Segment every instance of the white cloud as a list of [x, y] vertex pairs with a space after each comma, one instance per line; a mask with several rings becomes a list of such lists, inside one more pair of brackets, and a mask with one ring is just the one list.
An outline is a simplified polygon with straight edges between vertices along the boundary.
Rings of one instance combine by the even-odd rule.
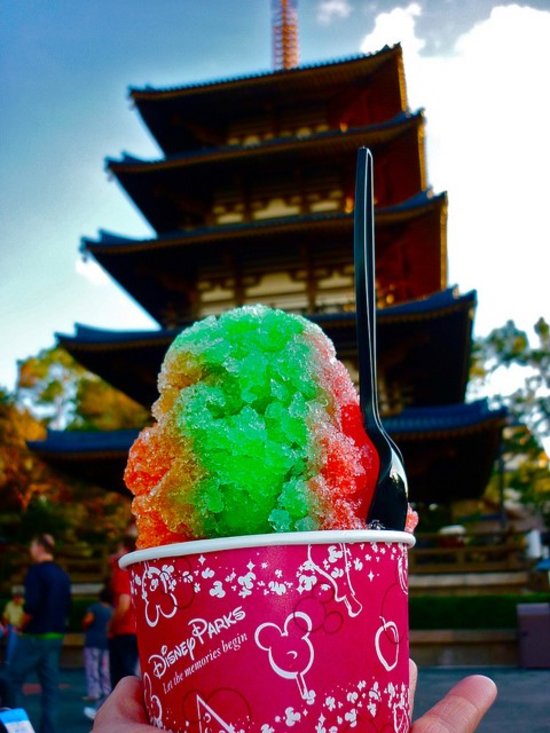
[[424, 107], [426, 112], [428, 172], [435, 191], [447, 190], [449, 195], [448, 245], [449, 255], [449, 281], [460, 285], [462, 291], [477, 289], [479, 298], [476, 326], [477, 333], [484, 333], [512, 318], [522, 327], [529, 328], [541, 314], [548, 318], [548, 267], [546, 263], [550, 230], [548, 212], [550, 153], [547, 122], [550, 118], [550, 100], [547, 91], [547, 74], [550, 67], [550, 12], [514, 5], [494, 7], [488, 20], [479, 23], [457, 40], [452, 54], [443, 56], [422, 56], [423, 41], [416, 35], [415, 22], [421, 11], [417, 3], [377, 16], [374, 30], [363, 41], [361, 49], [369, 52], [400, 40], [403, 47], [410, 108]]
[[348, 0], [321, 0], [317, 9], [317, 21], [323, 25], [330, 25], [334, 20], [345, 19], [352, 13], [352, 6]]
[[411, 3], [405, 8], [396, 8], [388, 12], [382, 13], [376, 17], [374, 30], [364, 38], [361, 44], [361, 50], [365, 52], [375, 51], [386, 45], [393, 45], [399, 42], [410, 55], [415, 56], [424, 48], [425, 42], [418, 38], [415, 31], [415, 18], [420, 16], [422, 12], [421, 6], [417, 3]]

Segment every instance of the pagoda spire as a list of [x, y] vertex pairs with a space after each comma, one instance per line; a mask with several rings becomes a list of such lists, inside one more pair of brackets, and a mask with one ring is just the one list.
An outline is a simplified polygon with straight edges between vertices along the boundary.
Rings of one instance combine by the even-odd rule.
[[289, 69], [299, 65], [298, 21], [297, 6], [298, 0], [272, 0], [272, 29], [273, 51], [273, 64], [275, 69]]

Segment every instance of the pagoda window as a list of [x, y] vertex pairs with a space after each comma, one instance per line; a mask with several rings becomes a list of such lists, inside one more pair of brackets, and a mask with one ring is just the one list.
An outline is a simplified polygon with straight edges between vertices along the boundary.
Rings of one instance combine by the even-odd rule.
[[300, 214], [302, 209], [302, 202], [301, 197], [293, 196], [290, 200], [282, 197], [278, 197], [272, 198], [267, 201], [256, 200], [251, 202], [251, 208], [252, 218], [256, 220], [296, 215]]
[[311, 202], [309, 206], [310, 211], [314, 212], [337, 211], [341, 209], [341, 202], [338, 200], [324, 199], [319, 200]]
[[307, 209], [311, 212], [336, 211], [340, 211], [344, 210], [344, 191], [340, 188], [325, 189], [306, 193], [306, 199]]
[[255, 117], [253, 118], [235, 120], [230, 123], [228, 129], [226, 142], [230, 145], [237, 145], [248, 146], [260, 144], [263, 141], [274, 138], [274, 131], [270, 120], [265, 117]]
[[298, 281], [288, 272], [271, 272], [264, 275], [256, 285], [246, 288], [245, 293], [246, 304], [260, 303], [273, 307], [295, 312], [306, 313], [308, 309], [308, 297], [304, 281]]
[[280, 110], [279, 115], [279, 136], [290, 135], [310, 134], [319, 126], [326, 125], [328, 121], [324, 106], [318, 105], [314, 106], [310, 105], [304, 105], [303, 100], [299, 100], [291, 107], [287, 107]]
[[283, 108], [273, 107], [266, 107], [264, 115], [251, 118], [233, 120], [229, 126], [227, 136], [227, 144], [234, 145], [244, 145], [257, 144], [274, 138], [291, 137], [306, 137], [329, 129], [328, 119], [324, 107], [320, 105], [312, 106], [304, 106], [303, 99], [297, 101], [292, 107]]
[[200, 301], [199, 306], [200, 316], [216, 315], [237, 305], [235, 301], [235, 293], [234, 282], [230, 279], [222, 283], [218, 283], [213, 286], [211, 282], [201, 280], [198, 285], [199, 297]]
[[322, 277], [317, 280], [316, 297], [315, 307], [318, 312], [336, 312], [346, 310], [354, 303], [354, 278], [353, 267], [350, 265], [332, 269], [328, 277]]
[[210, 218], [210, 224], [218, 225], [232, 223], [244, 222], [246, 212], [244, 202], [234, 193], [216, 194]]

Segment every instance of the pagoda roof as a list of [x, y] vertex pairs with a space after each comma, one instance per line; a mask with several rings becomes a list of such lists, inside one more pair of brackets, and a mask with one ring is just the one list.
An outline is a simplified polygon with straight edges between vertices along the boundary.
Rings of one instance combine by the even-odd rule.
[[[161, 325], [171, 325], [166, 317], [182, 299], [182, 288], [189, 292], [194, 288], [194, 273], [214, 261], [224, 262], [235, 251], [243, 258], [272, 250], [281, 256], [295, 251], [296, 243], [318, 249], [320, 243], [349, 245], [349, 261], [352, 262], [353, 215], [341, 212], [325, 212], [256, 220], [173, 232], [146, 239], [133, 239], [102, 231], [97, 240], [82, 238], [82, 249], [92, 254], [99, 264]], [[416, 297], [446, 287], [446, 223], [447, 200], [446, 194], [433, 195], [431, 191], [424, 191], [396, 205], [377, 209], [375, 221], [378, 259], [397, 238], [402, 242], [415, 241], [416, 256], [423, 258], [417, 264], [421, 271], [415, 274]], [[420, 225], [422, 232], [415, 231]]]
[[[475, 290], [461, 296], [453, 289], [448, 289], [426, 298], [380, 309], [377, 313], [377, 333], [379, 368], [389, 392], [397, 385], [402, 385], [410, 404], [425, 405], [463, 401], [468, 377], [471, 334], [476, 298]], [[58, 343], [85, 367], [145, 406], [150, 406], [158, 396], [156, 378], [166, 350], [182, 328], [153, 331], [114, 331], [92, 328], [77, 324], [75, 335], [57, 334]], [[356, 352], [356, 335], [355, 312], [317, 314], [306, 316], [321, 327], [334, 342], [339, 358], [353, 358]], [[192, 325], [191, 319], [182, 329]]]
[[[286, 234], [293, 231], [317, 226], [325, 228], [328, 223], [337, 227], [353, 225], [353, 213], [330, 211], [285, 216], [210, 226], [197, 227], [190, 230], [179, 230], [161, 233], [153, 237], [138, 239], [99, 229], [98, 238], [83, 237], [81, 241], [82, 248], [96, 255], [130, 252], [146, 251], [184, 245], [189, 246], [200, 242], [201, 246], [214, 240], [243, 239], [256, 239], [260, 236], [268, 236], [274, 233], [279, 237], [279, 232]], [[435, 210], [439, 211], [447, 202], [446, 191], [435, 195], [431, 189], [425, 189], [404, 200], [392, 205], [376, 209], [375, 225], [388, 225], [413, 219]]]
[[[501, 431], [506, 422], [506, 410], [492, 410], [485, 399], [471, 403], [428, 408], [408, 409], [397, 416], [383, 420], [385, 426], [402, 450], [409, 479], [410, 500], [414, 502], [447, 502], [458, 499], [479, 498], [486, 487], [499, 444]], [[108, 432], [74, 432], [49, 430], [45, 440], [29, 442], [29, 448], [53, 466], [102, 486], [106, 489], [127, 493], [122, 478], [129, 449], [138, 434], [137, 429]]]
[[317, 63], [303, 65], [290, 69], [282, 69], [192, 83], [173, 87], [157, 88], [150, 86], [129, 88], [129, 95], [151, 133], [165, 154], [202, 146], [207, 139], [220, 141], [227, 135], [228, 120], [257, 116], [262, 109], [266, 115], [282, 107], [293, 108], [299, 102], [301, 108], [324, 100], [342, 96], [349, 88], [357, 90], [375, 84], [378, 107], [384, 99], [384, 110], [391, 110], [390, 115], [407, 108], [406, 90], [401, 46], [397, 45], [372, 54], [363, 54]]
[[415, 113], [402, 113], [391, 119], [374, 125], [349, 129], [345, 132], [332, 130], [314, 133], [306, 137], [282, 137], [251, 145], [229, 145], [188, 152], [151, 161], [143, 160], [125, 153], [119, 161], [108, 157], [105, 166], [114, 175], [146, 219], [157, 232], [166, 232], [181, 229], [186, 214], [196, 217], [197, 222], [205, 219], [212, 207], [214, 193], [233, 187], [236, 167], [241, 179], [257, 183], [262, 166], [269, 171], [269, 176], [288, 181], [289, 171], [301, 165], [327, 168], [327, 159], [333, 160], [335, 169], [342, 170], [353, 182], [356, 151], [360, 146], [367, 145], [373, 150], [373, 157], [382, 159], [390, 154], [391, 145], [399, 141], [407, 146], [407, 176], [397, 175], [399, 166], [388, 166], [388, 175], [398, 176], [386, 187], [385, 196], [390, 198], [380, 202], [387, 207], [408, 198], [427, 187], [425, 168], [425, 154], [423, 142], [424, 114], [422, 110]]
[[274, 86], [286, 94], [289, 84], [295, 83], [301, 87], [304, 79], [309, 84], [313, 75], [326, 79], [332, 73], [338, 73], [351, 80], [358, 74], [362, 77], [366, 70], [375, 69], [389, 58], [394, 59], [402, 59], [402, 46], [398, 43], [392, 46], [384, 46], [381, 50], [366, 54], [354, 54], [336, 59], [313, 62], [286, 69], [278, 69], [188, 83], [180, 85], [161, 87], [146, 86], [142, 87], [129, 86], [129, 94], [134, 101], [142, 99], [159, 99], [180, 96], [192, 97], [209, 92], [213, 89], [224, 88], [233, 96], [236, 92], [235, 87], [244, 87], [247, 95], [252, 87], [256, 93], [260, 85], [264, 85], [272, 96]]
[[46, 439], [42, 441], [29, 441], [27, 447], [50, 465], [60, 471], [111, 491], [115, 491], [130, 496], [130, 492], [126, 488], [122, 479], [130, 447], [137, 436], [138, 430], [124, 430], [91, 432], [48, 430]]

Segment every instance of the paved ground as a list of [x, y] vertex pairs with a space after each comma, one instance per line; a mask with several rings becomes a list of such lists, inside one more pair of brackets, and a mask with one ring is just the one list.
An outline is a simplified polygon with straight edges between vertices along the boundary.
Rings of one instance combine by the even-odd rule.
[[482, 733], [550, 733], [550, 669], [525, 670], [505, 667], [499, 668], [483, 668], [451, 669], [430, 667], [420, 669], [415, 710], [415, 717], [419, 716], [435, 702], [457, 681], [467, 674], [484, 674], [492, 678], [496, 683], [499, 691], [497, 700], [477, 730]]
[[[476, 673], [486, 674], [494, 679], [499, 688], [499, 696], [494, 706], [479, 728], [480, 733], [550, 733], [550, 670], [521, 670], [513, 668], [483, 668], [453, 669], [426, 667], [420, 669], [415, 714], [415, 718], [426, 710], [457, 681], [467, 674]], [[83, 670], [63, 670], [61, 695], [62, 705], [60, 730], [66, 733], [89, 733], [91, 725], [82, 715], [84, 688]], [[39, 686], [32, 681], [27, 686], [27, 699], [26, 708], [36, 729], [39, 710]]]

